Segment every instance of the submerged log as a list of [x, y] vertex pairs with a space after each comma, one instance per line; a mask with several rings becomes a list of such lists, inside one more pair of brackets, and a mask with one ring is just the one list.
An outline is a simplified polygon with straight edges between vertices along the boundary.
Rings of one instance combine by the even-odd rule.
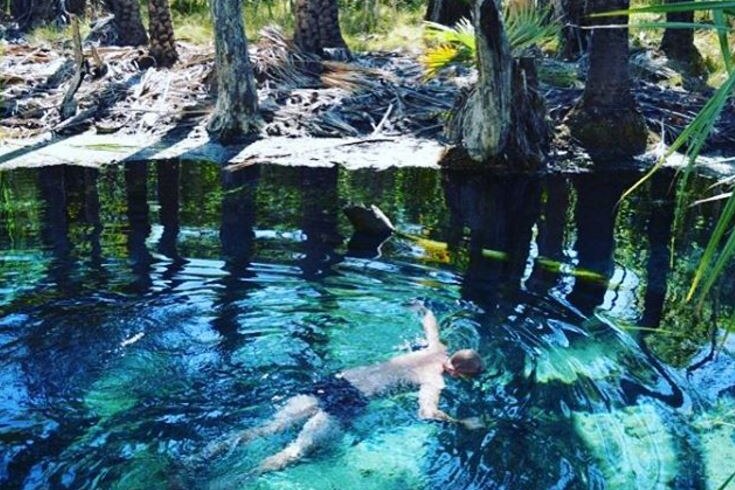
[[539, 168], [543, 162], [549, 145], [550, 133], [544, 102], [537, 89], [538, 83], [533, 58], [514, 59], [504, 30], [501, 13], [494, 0], [477, 0], [472, 22], [475, 26], [479, 73], [478, 82], [466, 98], [458, 102], [447, 128], [448, 135], [455, 147], [449, 153], [444, 162], [447, 166], [455, 165], [466, 157], [473, 161], [514, 170], [534, 170]]
[[[342, 209], [355, 231], [349, 243], [364, 250], [371, 248], [377, 250], [384, 241], [393, 236], [410, 241], [423, 248], [428, 256], [444, 256], [453, 248], [447, 243], [433, 240], [403, 232], [395, 228], [393, 224], [380, 208], [373, 204], [369, 208], [361, 205], [350, 205]], [[584, 282], [603, 285], [607, 283], [607, 276], [594, 271], [582, 268], [571, 267], [556, 260], [539, 256], [534, 259], [536, 266], [542, 269], [558, 274], [568, 274]], [[501, 250], [491, 249], [484, 247], [479, 251], [483, 258], [499, 261], [508, 261], [512, 258], [509, 253]]]

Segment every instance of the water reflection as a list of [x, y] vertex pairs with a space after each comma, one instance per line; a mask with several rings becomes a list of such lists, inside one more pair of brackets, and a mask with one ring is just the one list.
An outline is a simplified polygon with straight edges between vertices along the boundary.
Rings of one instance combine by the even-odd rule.
[[574, 247], [577, 255], [577, 263], [579, 267], [601, 274], [607, 280], [599, 281], [577, 280], [567, 299], [587, 316], [594, 312], [595, 308], [603, 303], [607, 289], [607, 283], [612, 276], [615, 264], [613, 258], [615, 247], [615, 223], [618, 204], [623, 193], [634, 181], [631, 177], [611, 179], [609, 175], [579, 175], [574, 181], [577, 198], [575, 210], [576, 232], [576, 242]]
[[220, 281], [221, 285], [214, 306], [216, 313], [212, 325], [222, 339], [221, 347], [224, 353], [232, 353], [244, 342], [245, 336], [240, 333], [239, 315], [243, 313], [241, 305], [248, 293], [254, 286], [253, 282], [248, 280], [256, 275], [250, 269], [254, 246], [254, 230], [256, 218], [256, 201], [255, 196], [259, 175], [259, 168], [252, 167], [233, 172], [225, 170], [221, 171], [222, 197], [222, 213], [219, 234], [225, 274]]
[[179, 253], [177, 243], [180, 230], [180, 220], [179, 216], [180, 206], [180, 163], [176, 161], [162, 161], [156, 163], [157, 189], [159, 208], [159, 221], [163, 228], [157, 247], [158, 252], [171, 260], [171, 264], [164, 275], [165, 279], [173, 279], [182, 268], [186, 261]]
[[643, 308], [643, 314], [639, 324], [644, 327], [653, 328], [659, 327], [662, 315], [668, 288], [667, 286], [670, 272], [672, 227], [675, 215], [675, 198], [674, 191], [676, 183], [672, 171], [665, 171], [654, 174], [650, 193], [651, 209], [647, 229], [647, 236], [650, 250], [646, 266], [647, 282]]
[[128, 226], [126, 231], [128, 255], [134, 279], [128, 288], [131, 294], [139, 293], [144, 294], [150, 290], [152, 283], [151, 277], [153, 258], [147, 246], [146, 241], [151, 231], [148, 200], [148, 164], [128, 164], [124, 169], [126, 200], [127, 205], [126, 214], [128, 221]]
[[[449, 246], [456, 251], [464, 237], [464, 229], [469, 228], [468, 246], [469, 261], [463, 284], [463, 295], [467, 300], [474, 301], [489, 310], [493, 310], [501, 291], [510, 297], [521, 289], [521, 279], [525, 276], [529, 256], [533, 229], [539, 214], [539, 204], [541, 189], [539, 180], [512, 176], [503, 177], [456, 174], [446, 174], [443, 180], [445, 197], [450, 213]], [[488, 257], [484, 250], [499, 252], [503, 257]]]
[[306, 278], [313, 279], [329, 274], [334, 265], [341, 261], [341, 257], [336, 253], [336, 248], [341, 246], [343, 239], [338, 230], [338, 217], [341, 212], [337, 187], [338, 179], [338, 168], [336, 166], [327, 168], [303, 168], [299, 170], [300, 176], [299, 186], [302, 190], [301, 203], [301, 229], [306, 236], [303, 243], [304, 257], [300, 264]]
[[[489, 363], [486, 375], [473, 384], [450, 379], [445, 402], [447, 411], [460, 416], [481, 415], [491, 422], [487, 431], [470, 432], [416, 421], [412, 395], [381, 400], [346, 445], [260, 484], [294, 489], [308, 480], [349, 487], [476, 488], [702, 487], [716, 480], [707, 454], [733, 434], [720, 426], [704, 431], [690, 420], [720, 413], [715, 400], [730, 404], [735, 366], [727, 352], [716, 359], [717, 387], [698, 397], [714, 375], [705, 367], [691, 377], [649, 347], [677, 325], [662, 315], [673, 295], [681, 294], [688, 255], [672, 265], [669, 259], [675, 195], [667, 176], [646, 185], [638, 196], [620, 203], [621, 193], [637, 177], [574, 175], [533, 178], [444, 175], [424, 170], [350, 173], [337, 168], [299, 169], [246, 168], [233, 172], [209, 165], [186, 165], [173, 161], [100, 170], [59, 167], [27, 172], [8, 187], [20, 204], [24, 195], [41, 201], [37, 215], [3, 204], [0, 234], [17, 249], [2, 251], [1, 278], [18, 290], [0, 309], [0, 443], [0, 482], [5, 487], [144, 486], [146, 479], [163, 482], [211, 439], [262, 421], [281, 397], [299, 389], [313, 377], [353, 364], [377, 360], [413, 345], [421, 332], [404, 303], [418, 296], [429, 298], [450, 344], [477, 347]], [[395, 235], [379, 250], [352, 236], [339, 208], [349, 202], [377, 203], [402, 230], [431, 239], [440, 253], [421, 253], [424, 244]], [[191, 479], [191, 486], [207, 486], [212, 475], [235, 479], [269, 449], [255, 446]], [[704, 218], [676, 239], [697, 251], [708, 224]], [[704, 350], [712, 336], [686, 333], [688, 346]], [[40, 273], [19, 274], [19, 264], [39, 262]], [[8, 238], [12, 221], [24, 223], [25, 235]], [[670, 349], [687, 366], [692, 354]]]

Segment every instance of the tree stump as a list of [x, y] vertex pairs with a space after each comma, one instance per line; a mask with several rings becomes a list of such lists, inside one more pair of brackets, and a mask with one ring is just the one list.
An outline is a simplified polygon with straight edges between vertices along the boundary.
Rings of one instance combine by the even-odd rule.
[[448, 166], [456, 166], [464, 160], [509, 170], [536, 170], [543, 164], [549, 143], [550, 131], [544, 102], [537, 89], [538, 82], [533, 58], [514, 59], [504, 29], [500, 11], [494, 0], [477, 0], [472, 21], [475, 26], [479, 72], [478, 83], [464, 100], [460, 100], [454, 110], [447, 128], [447, 135], [455, 146], [447, 155], [443, 163]]
[[249, 59], [242, 15], [242, 8], [240, 0], [210, 0], [215, 33], [215, 61], [218, 84], [217, 101], [214, 113], [206, 127], [211, 138], [224, 143], [231, 142], [257, 131], [260, 123], [258, 116], [258, 103], [255, 83]]
[[[590, 65], [583, 95], [567, 116], [566, 123], [574, 136], [594, 158], [605, 160], [631, 156], [645, 151], [647, 142], [647, 129], [644, 118], [638, 107], [632, 92], [629, 74], [629, 63], [628, 28], [607, 29], [603, 28], [593, 30], [590, 49]], [[629, 4], [628, 0], [589, 0], [593, 12], [617, 9], [627, 9]], [[599, 24], [625, 24], [628, 20], [624, 17], [605, 17], [598, 20]]]

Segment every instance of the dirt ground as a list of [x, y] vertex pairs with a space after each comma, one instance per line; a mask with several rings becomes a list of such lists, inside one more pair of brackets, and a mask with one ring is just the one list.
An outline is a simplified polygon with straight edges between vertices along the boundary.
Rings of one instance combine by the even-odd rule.
[[[383, 150], [388, 164], [437, 164], [433, 162], [414, 162], [418, 158], [440, 159], [444, 145], [443, 124], [461, 91], [470, 89], [475, 77], [471, 70], [455, 67], [428, 81], [417, 57], [397, 52], [359, 54], [352, 62], [320, 61], [299, 52], [277, 29], [267, 29], [251, 51], [263, 122], [257, 151], [220, 147], [207, 141], [205, 123], [216, 99], [212, 49], [179, 43], [180, 61], [171, 69], [152, 68], [144, 51], [136, 48], [102, 47], [97, 50], [107, 72], [98, 78], [87, 75], [76, 95], [78, 114], [62, 121], [59, 108], [74, 71], [73, 54], [70, 43], [58, 47], [5, 44], [0, 69], [0, 167], [33, 162], [34, 152], [45, 149], [44, 159], [73, 159], [68, 140], [87, 151], [88, 164], [164, 154], [175, 157], [190, 153], [202, 158], [227, 158], [232, 163], [285, 159], [292, 163], [302, 158], [340, 163], [366, 151], [373, 154], [365, 161], [380, 162]], [[635, 92], [653, 135], [662, 135], [669, 143], [706, 103], [707, 94], [667, 87], [658, 80], [661, 71], [649, 53], [634, 56]], [[569, 161], [584, 153], [565, 133], [562, 120], [581, 93], [580, 83], [557, 84], [542, 77], [542, 90], [556, 134], [550, 158], [553, 162]], [[709, 151], [735, 151], [735, 111], [728, 107], [710, 141]], [[541, 60], [541, 72], [559, 69], [581, 71], [578, 66], [550, 60]], [[167, 144], [181, 147], [181, 152], [164, 151]], [[310, 142], [314, 138], [328, 138], [321, 142]], [[91, 57], [90, 44], [84, 54]], [[289, 150], [289, 138], [295, 139]]]

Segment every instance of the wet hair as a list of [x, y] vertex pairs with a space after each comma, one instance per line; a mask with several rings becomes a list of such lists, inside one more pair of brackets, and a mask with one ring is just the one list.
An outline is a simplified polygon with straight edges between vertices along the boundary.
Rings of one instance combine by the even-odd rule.
[[478, 353], [471, 349], [464, 349], [456, 352], [450, 357], [451, 366], [458, 374], [467, 375], [474, 375], [482, 372], [484, 368], [484, 364]]

